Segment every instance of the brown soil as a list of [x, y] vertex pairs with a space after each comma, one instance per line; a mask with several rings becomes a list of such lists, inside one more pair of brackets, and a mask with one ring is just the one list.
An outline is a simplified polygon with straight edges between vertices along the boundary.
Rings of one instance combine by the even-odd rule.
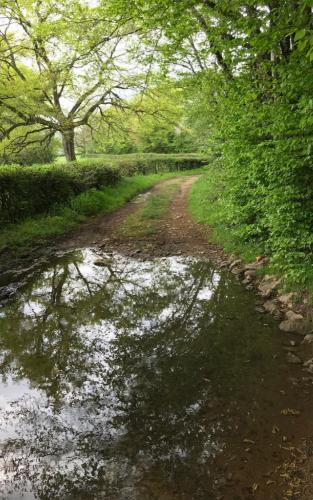
[[[161, 182], [145, 193], [140, 195], [115, 213], [90, 219], [69, 237], [62, 242], [62, 248], [77, 248], [97, 246], [108, 251], [116, 251], [128, 255], [138, 254], [142, 258], [150, 258], [171, 255], [202, 255], [216, 262], [223, 260], [224, 253], [221, 247], [209, 242], [209, 234], [207, 229], [194, 223], [188, 210], [188, 193], [191, 185], [199, 176], [190, 176]], [[159, 223], [159, 229], [152, 235], [140, 237], [128, 237], [117, 231], [128, 216], [140, 208], [151, 194], [156, 194], [166, 185], [179, 183], [179, 188], [166, 214]]]

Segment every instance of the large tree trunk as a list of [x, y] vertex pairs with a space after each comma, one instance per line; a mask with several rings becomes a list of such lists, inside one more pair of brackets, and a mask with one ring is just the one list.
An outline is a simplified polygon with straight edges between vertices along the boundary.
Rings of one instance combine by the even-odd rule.
[[74, 129], [70, 129], [63, 132], [62, 134], [63, 148], [65, 156], [67, 161], [75, 161], [76, 159], [75, 150], [74, 133]]

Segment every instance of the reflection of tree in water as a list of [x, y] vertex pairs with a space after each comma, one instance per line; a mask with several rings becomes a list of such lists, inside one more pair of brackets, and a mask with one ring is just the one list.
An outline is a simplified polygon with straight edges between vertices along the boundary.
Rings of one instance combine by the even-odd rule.
[[[224, 275], [218, 276], [208, 263], [188, 259], [166, 259], [153, 263], [144, 263], [122, 258], [107, 258], [105, 267], [92, 266], [93, 255], [87, 251], [83, 259], [81, 255], [71, 255], [58, 262], [33, 282], [16, 302], [6, 308], [6, 317], [0, 318], [1, 372], [3, 379], [9, 375], [17, 380], [25, 378], [42, 391], [42, 397], [16, 401], [10, 409], [10, 418], [16, 426], [18, 437], [5, 443], [5, 456], [25, 457], [13, 468], [18, 478], [30, 479], [41, 498], [71, 498], [93, 498], [98, 487], [116, 498], [136, 498], [134, 492], [129, 490], [142, 472], [170, 466], [173, 471], [189, 470], [189, 475], [203, 474], [202, 467], [218, 446], [219, 439], [213, 436], [219, 425], [212, 423], [209, 407], [220, 396], [217, 381], [224, 390], [237, 371], [243, 356], [249, 357], [255, 349], [267, 354], [262, 337], [263, 350], [255, 337], [244, 335], [240, 341], [233, 331], [234, 317], [239, 306], [236, 288]], [[32, 466], [40, 456], [40, 465]], [[9, 416], [4, 412], [2, 422]]]

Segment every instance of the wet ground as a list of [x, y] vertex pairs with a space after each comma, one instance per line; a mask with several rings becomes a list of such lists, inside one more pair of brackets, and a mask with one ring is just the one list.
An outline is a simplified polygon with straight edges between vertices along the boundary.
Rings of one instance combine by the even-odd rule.
[[[1, 468], [2, 498], [31, 498], [174, 499], [253, 498], [263, 492], [273, 498], [283, 498], [275, 493], [277, 477], [275, 467], [281, 463], [295, 437], [294, 425], [298, 428], [306, 400], [303, 394], [296, 397], [298, 368], [287, 366], [282, 345], [287, 339], [279, 334], [275, 322], [256, 313], [254, 299], [231, 275], [222, 273], [209, 262], [191, 257], [170, 257], [145, 261], [114, 254], [100, 254], [92, 249], [67, 253], [41, 270], [15, 300], [0, 309], [1, 389], [0, 412]], [[300, 415], [285, 416], [280, 413], [296, 401]]]
[[[173, 202], [174, 208], [152, 240], [122, 240], [107, 231], [99, 247], [89, 248], [87, 235], [82, 236], [82, 249], [59, 251], [23, 274], [15, 295], [2, 303], [0, 313], [0, 499], [19, 499], [196, 500], [226, 500], [303, 498], [297, 490], [297, 480], [301, 481], [301, 442], [312, 433], [312, 375], [303, 372], [302, 366], [287, 364], [287, 352], [301, 350], [301, 338], [279, 332], [276, 321], [256, 311], [258, 297], [245, 289], [229, 272], [220, 270], [212, 257], [221, 250], [207, 244], [198, 227], [193, 234], [193, 256], [189, 255], [192, 244], [192, 223], [188, 215], [177, 219], [182, 214], [176, 207], [186, 205], [186, 191], [182, 190]], [[99, 231], [92, 231], [93, 238], [101, 239]], [[156, 255], [148, 256], [152, 244]], [[127, 211], [133, 211], [136, 204], [131, 204]]]

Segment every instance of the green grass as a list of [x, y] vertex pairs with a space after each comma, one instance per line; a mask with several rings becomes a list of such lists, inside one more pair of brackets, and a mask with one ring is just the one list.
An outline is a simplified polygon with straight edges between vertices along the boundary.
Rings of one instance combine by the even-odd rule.
[[89, 216], [104, 213], [109, 213], [121, 207], [128, 201], [139, 193], [144, 191], [160, 181], [171, 178], [184, 175], [194, 175], [204, 171], [200, 169], [181, 172], [175, 172], [158, 174], [140, 175], [124, 178], [116, 185], [112, 187], [107, 187], [99, 191], [92, 189], [81, 194], [74, 198], [68, 206], [55, 208], [50, 215], [25, 220], [24, 222], [18, 224], [10, 225], [0, 232], [0, 252], [6, 250], [14, 254], [23, 253], [30, 250], [34, 245], [43, 244], [52, 239], [76, 228]]
[[223, 198], [223, 184], [221, 175], [218, 170], [212, 169], [208, 174], [201, 177], [192, 186], [189, 196], [189, 207], [194, 220], [199, 223], [212, 227], [212, 233], [209, 239], [223, 246], [226, 252], [238, 254], [246, 262], [254, 260], [256, 256], [262, 254], [262, 249], [258, 246], [249, 242], [245, 243], [238, 241], [230, 229], [225, 223], [227, 211], [230, 210]]
[[134, 213], [128, 216], [118, 231], [125, 236], [133, 237], [150, 235], [156, 233], [159, 227], [158, 222], [164, 215], [168, 209], [172, 200], [173, 194], [178, 190], [178, 183], [162, 187], [161, 190], [157, 194], [151, 195], [142, 207]]

